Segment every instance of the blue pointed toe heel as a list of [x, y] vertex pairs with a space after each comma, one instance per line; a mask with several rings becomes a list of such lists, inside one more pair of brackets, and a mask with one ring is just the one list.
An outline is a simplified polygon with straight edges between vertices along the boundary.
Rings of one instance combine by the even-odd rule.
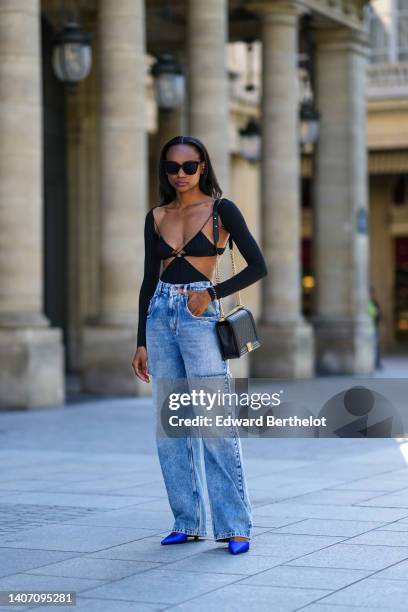
[[249, 541], [243, 541], [229, 540], [228, 545], [228, 549], [230, 553], [235, 555], [238, 554], [246, 552], [249, 550]]
[[183, 543], [187, 541], [189, 537], [194, 537], [195, 541], [199, 539], [199, 536], [195, 535], [194, 536], [190, 536], [186, 534], [177, 532], [172, 532], [161, 541], [161, 545], [165, 545]]

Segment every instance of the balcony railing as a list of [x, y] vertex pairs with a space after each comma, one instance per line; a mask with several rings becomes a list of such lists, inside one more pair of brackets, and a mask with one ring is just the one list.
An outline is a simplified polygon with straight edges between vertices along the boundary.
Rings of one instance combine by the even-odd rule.
[[371, 99], [398, 98], [408, 96], [408, 62], [386, 63], [369, 64], [367, 70], [367, 96]]

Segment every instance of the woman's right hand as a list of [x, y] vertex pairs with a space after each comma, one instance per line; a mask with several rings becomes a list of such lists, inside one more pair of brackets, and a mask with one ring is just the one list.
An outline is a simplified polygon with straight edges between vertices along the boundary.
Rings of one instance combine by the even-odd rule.
[[146, 347], [142, 346], [138, 346], [133, 358], [132, 362], [132, 366], [135, 373], [138, 378], [145, 382], [149, 383], [150, 381], [149, 376], [147, 372], [147, 352]]

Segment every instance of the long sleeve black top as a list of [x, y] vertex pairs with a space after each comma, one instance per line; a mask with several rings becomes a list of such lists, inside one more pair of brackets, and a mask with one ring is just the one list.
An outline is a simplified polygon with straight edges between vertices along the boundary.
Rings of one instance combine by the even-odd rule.
[[[262, 253], [255, 239], [251, 233], [239, 208], [233, 201], [223, 197], [218, 206], [218, 211], [223, 225], [230, 235], [248, 265], [235, 275], [220, 283], [213, 285], [216, 292], [217, 298], [225, 297], [252, 284], [261, 278], [267, 275], [266, 263]], [[144, 275], [139, 296], [139, 315], [137, 339], [137, 346], [146, 346], [146, 316], [150, 300], [154, 292], [160, 276], [161, 259], [158, 254], [157, 243], [160, 238], [155, 230], [153, 213], [151, 208], [145, 217], [144, 232], [145, 249], [144, 266]], [[193, 266], [186, 266], [183, 270], [178, 269], [177, 278], [166, 277], [166, 282], [183, 283], [193, 282], [205, 278], [198, 270], [195, 276]]]

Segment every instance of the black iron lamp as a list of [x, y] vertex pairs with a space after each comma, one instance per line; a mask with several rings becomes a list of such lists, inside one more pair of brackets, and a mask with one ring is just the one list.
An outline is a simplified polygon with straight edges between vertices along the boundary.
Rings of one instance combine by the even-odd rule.
[[319, 134], [319, 124], [320, 114], [315, 110], [311, 101], [309, 100], [303, 100], [301, 104], [299, 113], [300, 125], [299, 129], [300, 133], [300, 142], [302, 146], [312, 145], [317, 141]]
[[90, 71], [92, 63], [91, 34], [84, 32], [75, 21], [67, 21], [62, 30], [54, 35], [52, 42], [53, 46], [52, 63], [55, 74], [59, 80], [69, 84], [74, 85], [86, 78]]
[[314, 42], [312, 35], [313, 29], [313, 16], [310, 14], [305, 14], [301, 20], [300, 37], [299, 72], [300, 89], [299, 110], [299, 139], [301, 147], [305, 150], [311, 150], [319, 135], [320, 114], [316, 110], [314, 102], [315, 76], [314, 72], [315, 66], [314, 59], [315, 55]]
[[181, 64], [175, 61], [172, 55], [167, 53], [161, 55], [151, 67], [151, 73], [154, 78], [155, 96], [158, 107], [162, 110], [171, 111], [179, 107], [183, 103], [185, 92], [185, 78]]
[[240, 141], [240, 151], [243, 158], [253, 163], [254, 163], [260, 159], [261, 141], [261, 132], [259, 124], [254, 117], [250, 117], [245, 127], [239, 129]]

